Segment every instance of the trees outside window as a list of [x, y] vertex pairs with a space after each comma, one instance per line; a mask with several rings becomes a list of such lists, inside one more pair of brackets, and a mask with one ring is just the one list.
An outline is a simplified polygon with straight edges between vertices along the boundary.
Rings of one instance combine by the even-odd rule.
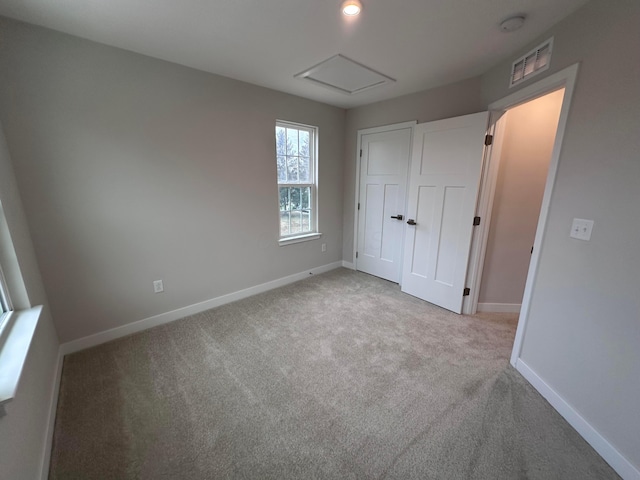
[[280, 238], [285, 239], [317, 232], [316, 165], [316, 154], [317, 128], [308, 126], [278, 121], [275, 128], [277, 169], [279, 196], [280, 226]]

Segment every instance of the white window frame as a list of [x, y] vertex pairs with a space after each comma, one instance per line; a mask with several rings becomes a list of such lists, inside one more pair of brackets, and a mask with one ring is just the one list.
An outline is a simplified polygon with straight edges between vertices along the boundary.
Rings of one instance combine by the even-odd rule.
[[27, 357], [42, 311], [43, 307], [31, 305], [18, 263], [17, 256], [8, 226], [1, 201], [0, 202], [0, 332], [0, 366], [2, 374], [0, 376], [0, 418], [6, 415], [5, 406], [15, 398]]
[[[322, 235], [318, 229], [318, 127], [304, 124], [280, 120], [276, 120], [274, 131], [277, 127], [308, 131], [310, 139], [309, 151], [310, 165], [310, 177], [308, 183], [295, 183], [281, 182], [277, 179], [276, 186], [277, 196], [278, 230], [279, 245], [281, 246], [318, 239]], [[309, 198], [310, 208], [310, 231], [301, 233], [296, 233], [285, 235], [281, 235], [280, 216], [281, 212], [280, 207], [280, 187], [299, 188], [310, 188], [310, 194]], [[275, 156], [276, 163], [278, 158], [277, 145], [276, 143]]]
[[10, 296], [8, 292], [6, 280], [0, 264], [0, 331], [1, 331], [10, 314], [13, 310], [13, 305]]

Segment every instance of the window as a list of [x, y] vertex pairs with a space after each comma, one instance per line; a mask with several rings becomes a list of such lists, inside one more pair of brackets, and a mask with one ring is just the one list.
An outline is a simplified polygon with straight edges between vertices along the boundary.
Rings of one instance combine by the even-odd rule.
[[18, 262], [16, 253], [2, 205], [0, 200], [0, 264], [4, 267], [0, 269], [0, 418], [5, 415], [5, 404], [9, 402], [15, 398], [20, 378], [22, 374], [31, 342], [34, 336], [38, 321], [42, 310], [42, 306], [33, 307], [29, 303], [29, 299]]
[[313, 239], [320, 237], [317, 228], [317, 162], [316, 148], [317, 140], [317, 128], [304, 125], [278, 121], [275, 130], [277, 171], [279, 202], [279, 219], [280, 245]]
[[1, 267], [0, 270], [0, 332], [5, 322], [8, 318], [8, 313], [13, 310], [11, 301], [7, 291], [6, 282]]
[[9, 295], [9, 291], [5, 275], [3, 271], [2, 265], [5, 264], [11, 265], [15, 254], [12, 247], [13, 245], [9, 232], [1, 201], [0, 203], [0, 333], [10, 317], [10, 313], [13, 309], [13, 304]]

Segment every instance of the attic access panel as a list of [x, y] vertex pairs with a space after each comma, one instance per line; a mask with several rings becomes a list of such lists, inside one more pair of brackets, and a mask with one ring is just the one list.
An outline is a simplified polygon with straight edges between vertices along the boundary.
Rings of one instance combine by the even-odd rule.
[[395, 79], [382, 74], [372, 69], [354, 61], [340, 54], [338, 54], [306, 70], [295, 75], [294, 77], [309, 81], [349, 95], [355, 94], [375, 87], [395, 82]]

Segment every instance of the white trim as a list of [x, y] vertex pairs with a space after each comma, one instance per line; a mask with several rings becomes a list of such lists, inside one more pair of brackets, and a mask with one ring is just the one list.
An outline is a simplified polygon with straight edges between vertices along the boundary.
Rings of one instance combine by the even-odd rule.
[[495, 303], [477, 303], [477, 312], [505, 313], [519, 313], [521, 309], [521, 304]]
[[546, 230], [551, 200], [557, 174], [558, 167], [571, 101], [580, 64], [575, 64], [564, 69], [489, 105], [492, 110], [504, 110], [538, 97], [564, 86], [565, 90], [558, 125], [547, 176], [533, 248], [523, 296], [522, 306], [518, 323], [510, 363], [515, 366], [521, 352], [536, 278], [542, 251], [543, 242]]
[[355, 270], [355, 266], [354, 263], [345, 261], [343, 259], [342, 263], [342, 267], [352, 270]]
[[14, 399], [24, 368], [29, 350], [37, 328], [43, 307], [39, 305], [26, 310], [17, 310], [10, 312], [0, 333], [0, 364], [2, 368], [0, 372], [0, 416], [4, 415], [4, 405]]
[[322, 235], [322, 233], [312, 233], [308, 234], [292, 237], [285, 237], [279, 240], [279, 246], [284, 246], [292, 244], [304, 242], [319, 239]]
[[[362, 137], [363, 135], [400, 130], [408, 128], [412, 129], [410, 143], [412, 146], [413, 136], [413, 129], [418, 122], [416, 120], [399, 123], [357, 130], [356, 160], [355, 183], [354, 221], [353, 248], [352, 256], [354, 268], [352, 269], [357, 270], [357, 262], [356, 255], [358, 244], [358, 227], [359, 217], [358, 206], [360, 194], [360, 167], [361, 159], [359, 153], [362, 147]], [[409, 174], [411, 165], [411, 151], [409, 154], [409, 167], [407, 173], [407, 184], [408, 186]], [[402, 272], [400, 272], [400, 278], [402, 278]], [[406, 201], [408, 203], [408, 194]], [[406, 203], [405, 205], [405, 212], [406, 210]]]
[[519, 313], [521, 309], [521, 304], [495, 303], [478, 303], [476, 312], [502, 313]]
[[147, 318], [68, 342], [61, 344], [60, 349], [62, 356], [105, 343], [109, 341], [161, 325], [229, 303], [239, 300], [305, 279], [310, 275], [319, 274], [342, 267], [342, 261], [337, 261], [332, 263], [294, 274], [228, 294]]
[[523, 376], [551, 405], [600, 455], [624, 480], [640, 480], [640, 471], [629, 461], [603, 436], [592, 426], [544, 380], [521, 359], [517, 359], [515, 367]]
[[49, 477], [49, 471], [53, 442], [56, 414], [58, 402], [61, 379], [63, 362], [63, 355], [60, 347], [58, 349], [58, 353], [56, 361], [56, 371], [52, 385], [49, 411], [44, 449], [42, 457], [41, 468], [41, 480], [47, 480]]

